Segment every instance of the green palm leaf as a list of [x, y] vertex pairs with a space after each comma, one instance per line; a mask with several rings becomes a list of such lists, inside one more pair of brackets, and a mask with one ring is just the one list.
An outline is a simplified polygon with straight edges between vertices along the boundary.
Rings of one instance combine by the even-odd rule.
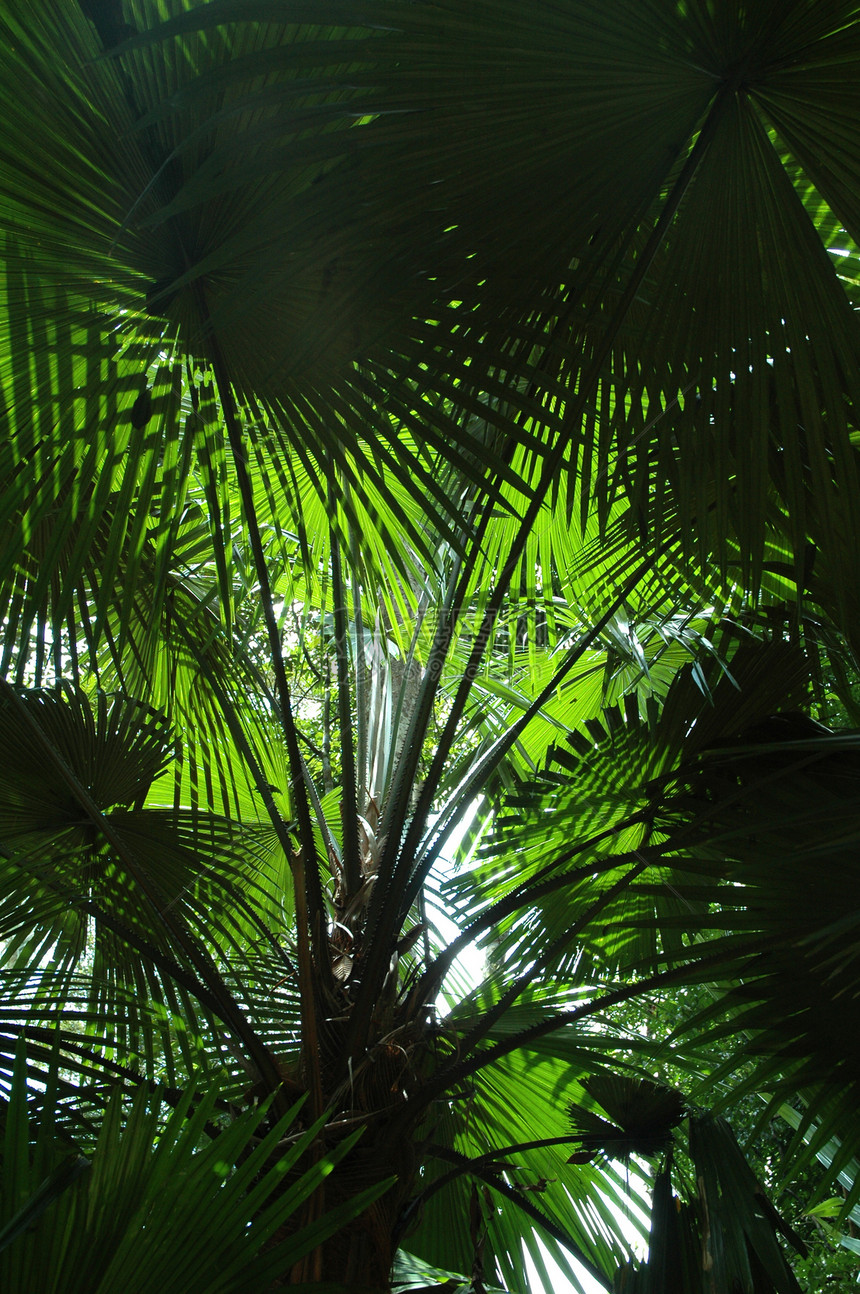
[[167, 1290], [231, 1291], [256, 1289], [276, 1278], [379, 1195], [386, 1184], [372, 1187], [311, 1223], [300, 1224], [285, 1238], [285, 1228], [356, 1140], [355, 1134], [309, 1168], [303, 1160], [320, 1127], [288, 1137], [298, 1112], [294, 1109], [267, 1127], [267, 1106], [225, 1122], [216, 1112], [213, 1096], [188, 1092], [168, 1115], [142, 1089], [125, 1114], [121, 1094], [115, 1094], [89, 1158], [74, 1157], [55, 1135], [50, 1104], [40, 1119], [29, 1117], [24, 1049], [20, 1047], [11, 1092], [4, 1113], [2, 1224], [0, 1235], [0, 1270], [7, 1288], [39, 1288], [59, 1294], [88, 1290], [151, 1290], [156, 1283]]

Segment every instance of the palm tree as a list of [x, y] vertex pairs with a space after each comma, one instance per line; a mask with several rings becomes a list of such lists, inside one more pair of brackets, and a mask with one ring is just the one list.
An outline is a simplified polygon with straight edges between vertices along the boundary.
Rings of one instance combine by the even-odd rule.
[[[829, 1159], [823, 1183], [849, 1180], [843, 1215], [854, 1209], [857, 1059], [832, 1026], [853, 1024], [857, 740], [803, 719], [828, 682], [849, 708], [857, 636], [852, 561], [857, 551], [857, 13], [840, 2], [446, 3], [84, 0], [7, 6], [2, 22], [4, 288], [0, 332], [3, 391], [2, 602], [3, 1050], [12, 1089], [5, 1154], [18, 1184], [2, 1205], [10, 1288], [60, 1272], [75, 1215], [132, 1153], [146, 1182], [125, 1215], [165, 1243], [152, 1267], [125, 1227], [99, 1289], [130, 1269], [151, 1289], [179, 1243], [154, 1195], [168, 1170], [187, 1174], [196, 1208], [232, 1219], [216, 1268], [174, 1268], [189, 1291], [317, 1281], [386, 1290], [399, 1244], [420, 1264], [519, 1289], [535, 1229], [607, 1289], [797, 1290], [776, 1234], [786, 1233], [722, 1120], [730, 1075], [796, 1122], [795, 1162]], [[670, 1042], [628, 1029], [628, 1005], [706, 983], [709, 1009], [685, 1012]], [[618, 1230], [628, 1172], [654, 1181], [649, 1258], [636, 1264]], [[457, 954], [474, 943], [486, 960], [477, 982], [457, 990]], [[714, 1074], [700, 1031], [732, 1043]]]

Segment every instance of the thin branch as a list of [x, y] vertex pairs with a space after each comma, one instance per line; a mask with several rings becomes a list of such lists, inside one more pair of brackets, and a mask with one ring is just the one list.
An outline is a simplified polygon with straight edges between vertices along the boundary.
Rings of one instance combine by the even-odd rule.
[[[356, 895], [362, 883], [358, 834], [358, 809], [356, 797], [356, 770], [349, 674], [348, 621], [345, 589], [338, 538], [332, 525], [330, 534], [335, 650], [336, 654], [338, 723], [341, 751], [343, 811], [343, 866], [347, 902]], [[362, 668], [359, 658], [357, 668]]]
[[[451, 1162], [457, 1166], [456, 1170], [440, 1179], [440, 1184], [446, 1184], [458, 1176], [467, 1174], [480, 1180], [514, 1204], [538, 1226], [567, 1249], [605, 1291], [611, 1291], [612, 1285], [609, 1279], [568, 1233], [550, 1219], [527, 1198], [522, 1192], [502, 1181], [499, 1172], [483, 1166], [492, 1156], [471, 1159], [455, 1151], [436, 1145], [430, 1148], [435, 1157]], [[432, 1188], [427, 1191], [432, 1194]]]
[[[627, 599], [643, 576], [647, 575], [665, 549], [661, 550], [643, 561], [635, 570], [607, 610], [570, 653], [538, 696], [484, 755], [480, 757], [452, 798], [456, 805], [469, 805], [490, 775], [498, 766], [516, 742], [527, 725], [540, 711]], [[452, 813], [451, 819], [419, 857], [411, 879], [404, 893], [403, 910], [407, 911], [416, 894], [424, 882], [458, 820]], [[421, 823], [416, 813], [416, 822]]]
[[[601, 371], [650, 266], [657, 253], [704, 155], [710, 145], [719, 120], [733, 92], [723, 85], [718, 93], [705, 123], [625, 287], [615, 311], [578, 386], [576, 396], [565, 410], [555, 447], [546, 455], [532, 499], [521, 520], [518, 532], [488, 603], [426, 779], [413, 817], [413, 826], [429, 816], [444, 768], [444, 763], [462, 717], [496, 621], [548, 491], [564, 458], [568, 445], [567, 429], [578, 424], [599, 380]], [[410, 852], [418, 848], [417, 829], [408, 832], [402, 847], [402, 855], [408, 860]]]
[[[356, 792], [358, 804], [364, 809], [369, 792], [368, 781], [368, 736], [366, 728], [368, 710], [367, 705], [364, 654], [364, 627], [360, 579], [359, 540], [355, 527], [348, 519], [348, 528], [351, 566], [353, 574], [353, 609], [356, 643], [355, 677], [357, 750], [356, 755], [357, 772]], [[351, 505], [351, 494], [348, 479], [344, 485], [346, 506]]]
[[[558, 889], [575, 883], [581, 879], [591, 879], [633, 861], [638, 851], [615, 854], [603, 859], [593, 860], [572, 871], [553, 876], [548, 876], [577, 855], [587, 851], [603, 841], [632, 827], [648, 821], [648, 813], [635, 814], [568, 850], [539, 871], [531, 881], [524, 883], [488, 908], [468, 926], [430, 962], [415, 989], [411, 1005], [415, 1007], [433, 997], [455, 958], [481, 934], [521, 908], [534, 903]], [[662, 856], [662, 851], [656, 849], [654, 861]]]
[[382, 982], [389, 969], [392, 939], [387, 920], [390, 906], [386, 900], [398, 846], [390, 838], [402, 829], [419, 763], [423, 735], [427, 730], [456, 616], [452, 606], [458, 592], [453, 582], [445, 598], [416, 704], [411, 717], [394, 777], [387, 810], [382, 819], [379, 834], [385, 840], [368, 910], [364, 945], [367, 951], [361, 968], [360, 989], [354, 1004], [344, 1042], [344, 1061], [363, 1047]]
[[310, 858], [315, 857], [312, 826], [304, 786], [297, 736], [294, 723], [280, 633], [269, 576], [268, 568], [255, 506], [241, 428], [236, 412], [233, 394], [226, 374], [217, 340], [210, 336], [213, 353], [213, 368], [237, 477], [255, 570], [266, 629], [280, 715], [291, 771], [300, 839]]
[[495, 1023], [534, 982], [536, 975], [550, 965], [555, 958], [612, 900], [632, 883], [652, 861], [637, 850], [635, 865], [601, 894], [569, 928], [565, 930], [523, 974], [515, 978], [493, 1007], [482, 1014], [477, 1024], [460, 1043], [460, 1055], [467, 1055], [492, 1028]]
[[[293, 718], [278, 625], [242, 435], [231, 388], [217, 337], [210, 327], [209, 336], [214, 375], [227, 428], [260, 595], [290, 769], [293, 798], [298, 827], [299, 849], [288, 854], [294, 879], [298, 948], [298, 961], [303, 1020], [303, 1045], [313, 1118], [322, 1112], [322, 1086], [317, 1021], [320, 1016], [320, 988], [332, 992], [331, 966], [327, 943], [327, 921], [321, 878], [298, 738]], [[211, 321], [202, 289], [198, 294], [205, 324]]]
[[555, 1013], [539, 1023], [506, 1038], [465, 1061], [458, 1061], [442, 1069], [430, 1079], [414, 1098], [425, 1108], [446, 1091], [516, 1050], [527, 1048], [529, 1043], [574, 1023], [605, 1011], [609, 1008], [648, 992], [672, 984], [681, 983], [692, 974], [699, 975], [703, 968], [717, 968], [740, 956], [750, 957], [773, 947], [774, 938], [761, 938], [745, 944], [651, 975], [570, 1011]]
[[[640, 255], [608, 325], [565, 413], [554, 447], [544, 459], [540, 477], [487, 606], [437, 746], [404, 837], [400, 839], [407, 812], [406, 781], [411, 785], [420, 755], [419, 737], [427, 729], [417, 729], [419, 714], [425, 726], [468, 587], [469, 567], [464, 571], [448, 614], [441, 620], [428, 663], [431, 685], [422, 696], [410, 729], [411, 745], [392, 799], [388, 838], [372, 903], [371, 949], [363, 970], [361, 1002], [355, 1006], [345, 1054], [352, 1054], [366, 1029], [386, 968], [390, 942], [403, 916], [405, 894], [423, 828], [430, 815], [446, 763], [500, 611], [534, 525], [568, 447], [567, 428], [578, 423], [599, 380], [603, 366], [650, 267], [711, 142], [724, 109], [734, 93], [734, 87], [725, 84], [718, 91], [706, 121]], [[485, 531], [493, 504], [487, 491], [477, 534], [473, 538], [473, 559]]]
[[[489, 1163], [494, 1163], [503, 1157], [532, 1150], [581, 1143], [581, 1136], [571, 1135], [560, 1137], [546, 1138], [504, 1146], [471, 1159], [461, 1155], [462, 1163], [433, 1181], [417, 1196], [410, 1201], [398, 1223], [396, 1240], [406, 1231], [413, 1216], [441, 1189], [460, 1176], [471, 1174], [474, 1168], [479, 1169]], [[426, 1147], [427, 1154], [451, 1161], [451, 1153], [447, 1147], [431, 1142]]]

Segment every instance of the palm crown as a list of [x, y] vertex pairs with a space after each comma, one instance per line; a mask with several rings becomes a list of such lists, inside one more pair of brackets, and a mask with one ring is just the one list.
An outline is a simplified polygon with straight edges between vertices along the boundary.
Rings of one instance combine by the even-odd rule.
[[[104, 1256], [87, 1289], [239, 1290], [323, 1280], [351, 1288], [388, 1288], [397, 1246], [404, 1289], [455, 1271], [474, 1289], [523, 1286], [523, 1245], [542, 1263], [535, 1235], [608, 1290], [799, 1290], [785, 1250], [802, 1243], [769, 1203], [722, 1115], [748, 1093], [795, 1125], [790, 1165], [825, 1164], [818, 1194], [841, 1181], [844, 1219], [856, 1208], [855, 876], [857, 737], [813, 721], [827, 692], [853, 721], [857, 529], [858, 18], [852, 4], [619, 0], [611, 5], [491, 3], [83, 0], [10, 6], [2, 19], [4, 277], [0, 322], [2, 405], [0, 791], [4, 960], [0, 1062], [9, 1079], [0, 1260], [10, 1288], [76, 1289], [65, 1265], [74, 1232]], [[633, 1259], [617, 1223], [627, 1164], [652, 1189], [648, 1259]], [[138, 1180], [109, 1236], [97, 1219], [131, 1164]], [[480, 982], [459, 984], [458, 953], [481, 948]], [[671, 1039], [641, 1016], [668, 1001], [677, 1015]], [[161, 1200], [170, 1174], [189, 1189]]]

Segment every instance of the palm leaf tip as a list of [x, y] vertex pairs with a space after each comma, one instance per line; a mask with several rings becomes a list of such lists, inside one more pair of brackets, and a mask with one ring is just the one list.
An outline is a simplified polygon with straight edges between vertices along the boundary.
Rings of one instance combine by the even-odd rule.
[[571, 1162], [581, 1162], [582, 1156], [603, 1155], [613, 1159], [627, 1160], [632, 1155], [650, 1158], [666, 1151], [672, 1142], [672, 1130], [687, 1114], [684, 1098], [678, 1091], [650, 1080], [615, 1074], [599, 1074], [587, 1079], [583, 1085], [587, 1093], [608, 1118], [604, 1118], [594, 1110], [575, 1103], [571, 1104], [568, 1111], [573, 1133], [580, 1140], [581, 1150], [571, 1158]]

